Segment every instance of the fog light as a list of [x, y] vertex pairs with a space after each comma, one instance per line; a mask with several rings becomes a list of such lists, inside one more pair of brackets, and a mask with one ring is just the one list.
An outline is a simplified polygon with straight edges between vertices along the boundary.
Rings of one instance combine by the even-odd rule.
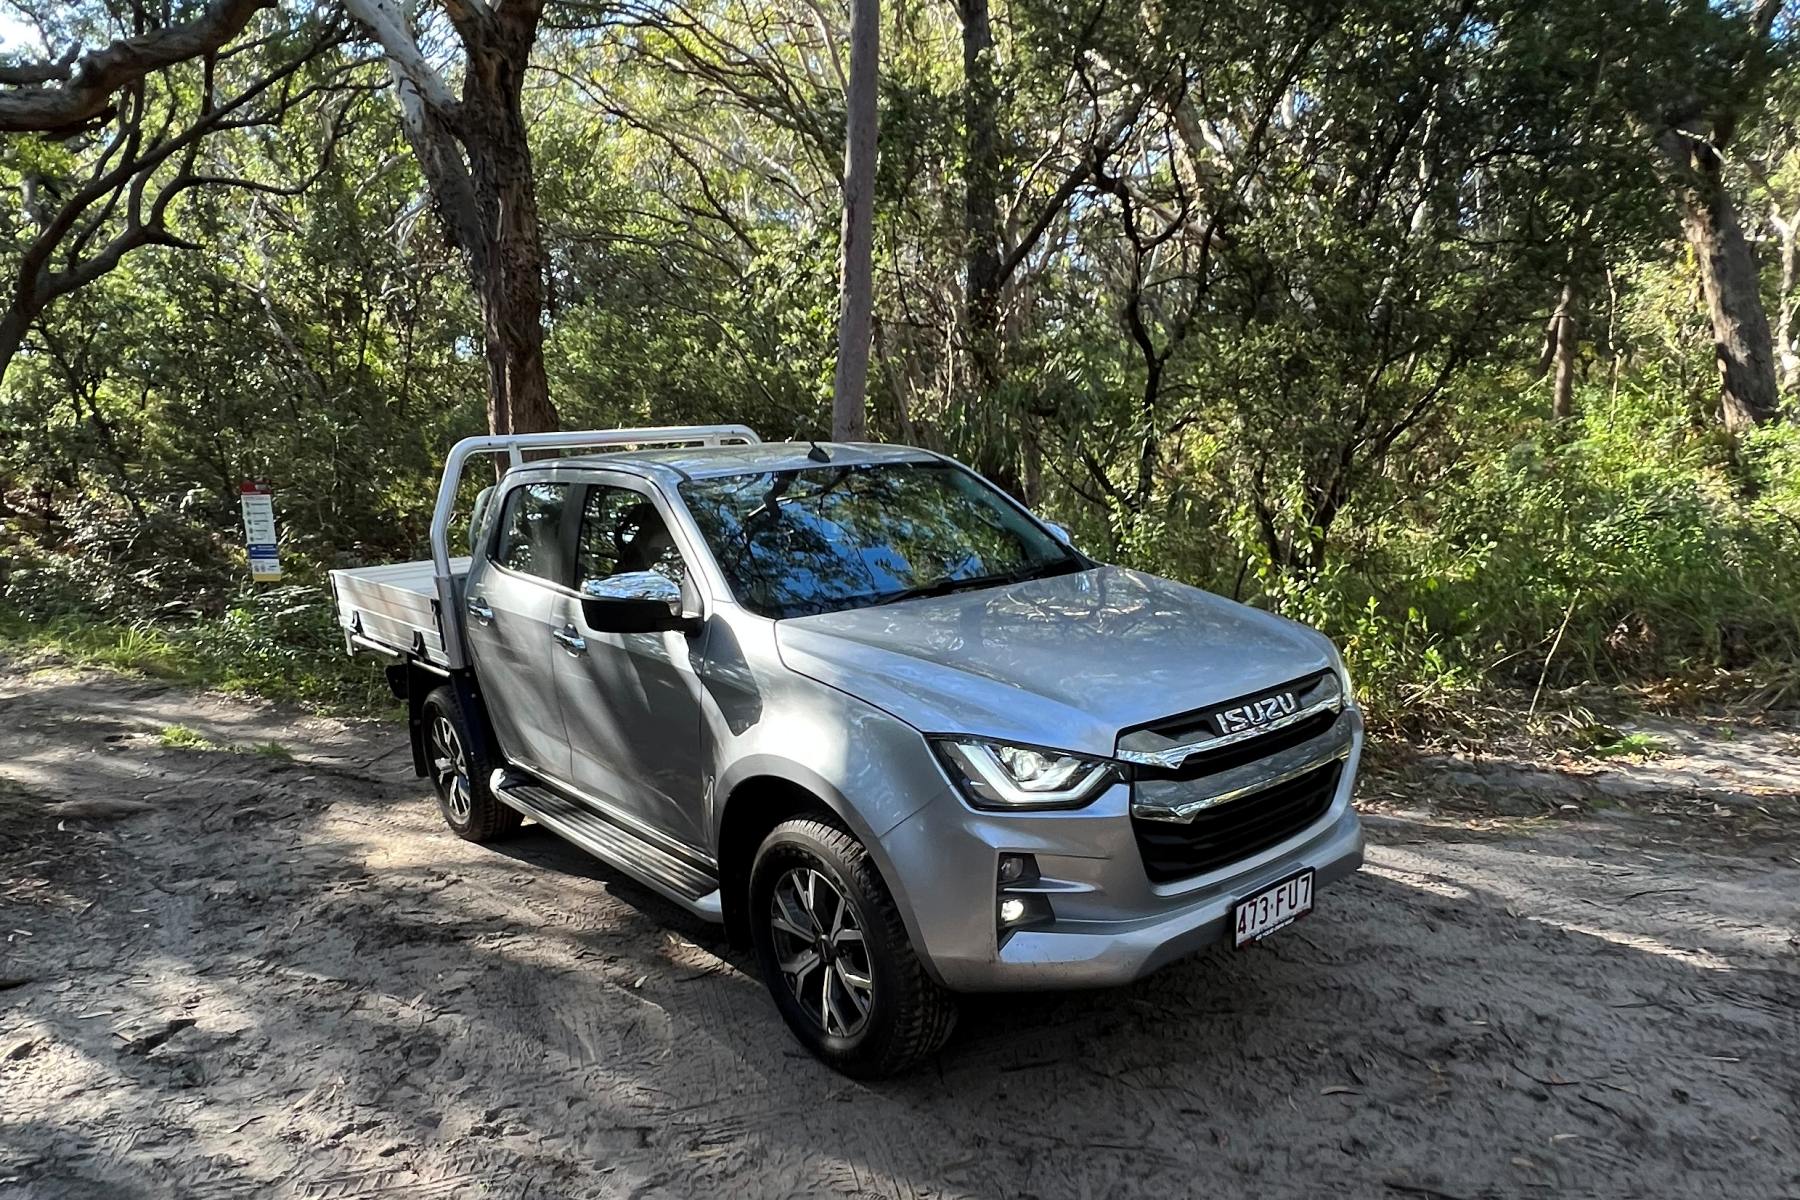
[[1024, 900], [1014, 897], [1009, 897], [1000, 902], [998, 911], [999, 919], [1002, 924], [1014, 924], [1024, 919], [1028, 910]]
[[998, 871], [999, 882], [1003, 885], [1019, 882], [1026, 875], [1028, 859], [1026, 855], [1012, 854], [1003, 854], [999, 856]]

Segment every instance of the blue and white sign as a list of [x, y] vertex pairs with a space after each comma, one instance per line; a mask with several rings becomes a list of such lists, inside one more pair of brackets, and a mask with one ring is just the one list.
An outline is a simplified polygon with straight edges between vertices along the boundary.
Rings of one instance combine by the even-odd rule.
[[275, 581], [281, 578], [277, 541], [277, 533], [272, 504], [272, 488], [265, 482], [245, 481], [240, 484], [240, 496], [249, 562], [254, 581]]

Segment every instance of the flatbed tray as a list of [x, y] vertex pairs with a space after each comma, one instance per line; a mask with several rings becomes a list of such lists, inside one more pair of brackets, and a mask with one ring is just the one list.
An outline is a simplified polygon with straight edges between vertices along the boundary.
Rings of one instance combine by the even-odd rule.
[[[339, 623], [353, 651], [359, 649], [390, 653], [402, 657], [415, 657], [441, 667], [448, 664], [437, 614], [433, 566], [430, 560], [334, 570], [329, 573]], [[470, 565], [470, 558], [460, 557], [449, 560], [458, 591]]]

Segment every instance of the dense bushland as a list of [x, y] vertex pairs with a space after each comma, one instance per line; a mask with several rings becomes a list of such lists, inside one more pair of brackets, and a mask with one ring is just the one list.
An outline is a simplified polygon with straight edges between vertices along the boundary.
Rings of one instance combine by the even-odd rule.
[[[956, 453], [1073, 530], [1086, 550], [1313, 621], [1341, 640], [1372, 707], [1388, 721], [1440, 724], [1479, 689], [1794, 676], [1800, 652], [1800, 437], [1794, 416], [1800, 105], [1789, 60], [1798, 25], [1784, 4], [1405, 2], [1081, 6], [966, 3], [890, 9], [884, 25], [870, 430]], [[145, 192], [184, 181], [150, 237], [124, 197], [55, 222], [116, 157], [109, 134], [207, 120], [207, 96], [245, 80], [191, 61], [170, 65], [89, 123], [1, 142], [0, 264], [24, 280], [46, 238], [70, 271], [115, 237], [130, 243], [114, 264], [35, 307], [0, 381], [0, 631], [87, 657], [342, 706], [380, 701], [370, 670], [341, 659], [322, 579], [328, 567], [421, 555], [438, 460], [449, 443], [490, 420], [489, 294], [470, 287], [467, 247], [446, 232], [366, 31], [334, 6], [274, 7], [245, 31], [262, 56], [299, 55], [295, 85], [258, 125], [206, 131], [191, 160], [144, 168]], [[550, 399], [567, 427], [745, 420], [771, 438], [829, 433], [835, 337], [845, 15], [838, 7], [720, 1], [618, 10], [551, 4], [524, 94], [542, 249], [544, 368]], [[235, 498], [242, 478], [273, 481], [288, 579], [272, 589], [247, 582]], [[29, 4], [54, 55], [119, 33], [113, 7]], [[1718, 311], [1766, 313], [1762, 361], [1724, 333]]]

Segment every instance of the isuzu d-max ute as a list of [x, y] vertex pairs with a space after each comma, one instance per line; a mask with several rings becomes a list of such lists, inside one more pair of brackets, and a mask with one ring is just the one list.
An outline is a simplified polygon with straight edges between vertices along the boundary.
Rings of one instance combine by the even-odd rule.
[[[1185, 585], [1086, 558], [1061, 532], [965, 467], [933, 452], [883, 444], [762, 443], [744, 426], [720, 426], [488, 437], [459, 442], [444, 467], [428, 562], [333, 571], [335, 599], [349, 647], [384, 655], [395, 694], [408, 704], [415, 769], [431, 781], [449, 828], [472, 842], [504, 837], [528, 818], [753, 946], [775, 1005], [799, 1040], [832, 1067], [863, 1078], [898, 1072], [940, 1048], [954, 1024], [956, 992], [1122, 984], [1214, 942], [1246, 947], [1312, 910], [1316, 891], [1360, 866], [1363, 836], [1350, 799], [1362, 743], [1361, 717], [1339, 654], [1318, 632]], [[450, 533], [465, 463], [493, 452], [511, 463], [474, 505], [466, 558], [451, 558]]]

